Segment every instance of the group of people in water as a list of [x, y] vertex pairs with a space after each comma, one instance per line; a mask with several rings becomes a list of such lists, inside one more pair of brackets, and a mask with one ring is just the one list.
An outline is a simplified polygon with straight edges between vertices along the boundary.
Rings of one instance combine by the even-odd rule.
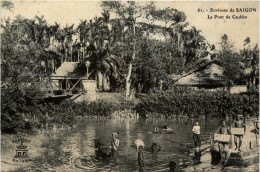
[[[218, 142], [218, 147], [221, 158], [219, 164], [221, 164], [225, 165], [230, 157], [229, 150], [231, 139], [230, 142]], [[195, 124], [192, 129], [195, 148], [195, 155], [197, 150], [199, 153], [201, 150], [201, 135], [199, 121], [195, 121]], [[138, 155], [138, 161], [140, 162], [139, 165], [143, 166], [143, 161], [144, 157], [143, 153], [145, 144], [142, 140], [138, 139], [134, 142]], [[217, 129], [215, 133], [218, 134], [226, 135], [230, 135], [230, 139], [232, 134], [231, 129], [227, 124], [225, 120], [222, 120], [221, 123], [220, 127]], [[117, 154], [118, 149], [119, 147], [120, 141], [119, 141], [117, 133], [112, 133], [111, 148], [111, 152], [109, 152], [113, 155]], [[243, 134], [237, 134], [233, 133], [234, 135], [235, 150], [242, 151], [241, 149], [243, 140]], [[236, 116], [236, 120], [234, 122], [231, 126], [233, 128], [243, 128], [245, 133], [246, 129], [245, 121], [238, 116]], [[153, 143], [151, 147], [152, 152], [157, 152], [160, 150], [160, 146], [158, 144], [154, 143]], [[176, 167], [176, 163], [171, 161], [170, 165], [174, 167], [171, 168], [173, 169]], [[257, 122], [256, 125], [256, 131], [259, 135], [259, 127]], [[156, 128], [154, 133], [160, 133], [160, 132], [159, 128]], [[100, 146], [95, 147], [100, 149], [101, 151]]]
[[[97, 158], [100, 159], [108, 158], [113, 157], [115, 158], [118, 152], [118, 150], [120, 142], [118, 138], [118, 134], [116, 133], [112, 133], [112, 137], [110, 147], [106, 146], [98, 139], [94, 139], [96, 151]], [[135, 145], [138, 156], [138, 164], [140, 168], [139, 171], [142, 171], [142, 167], [144, 166], [144, 149], [145, 145], [143, 141], [139, 139], [137, 139], [136, 141], [135, 139], [134, 145]], [[150, 147], [146, 149], [153, 153], [157, 152], [161, 150], [161, 147], [156, 143], [154, 141]], [[171, 166], [173, 166], [174, 163], [171, 163]], [[176, 163], [175, 164], [176, 166]]]

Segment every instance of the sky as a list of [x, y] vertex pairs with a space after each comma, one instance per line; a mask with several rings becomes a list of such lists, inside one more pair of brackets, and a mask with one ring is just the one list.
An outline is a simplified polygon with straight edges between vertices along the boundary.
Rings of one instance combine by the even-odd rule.
[[[203, 35], [209, 43], [217, 45], [219, 43], [221, 35], [226, 34], [234, 44], [235, 49], [243, 48], [243, 42], [246, 37], [250, 37], [252, 45], [259, 42], [259, 2], [257, 1], [246, 2], [240, 1], [233, 2], [221, 1], [216, 2], [198, 1], [189, 1], [183, 2], [177, 1], [157, 1], [155, 5], [159, 8], [167, 8], [165, 7], [175, 8], [185, 13], [190, 26], [194, 26], [198, 29], [201, 30]], [[100, 2], [96, 1], [31, 1], [13, 1], [15, 8], [12, 12], [1, 10], [1, 17], [2, 19], [10, 17], [12, 19], [19, 14], [27, 18], [34, 18], [35, 15], [44, 16], [48, 23], [53, 24], [55, 21], [63, 26], [67, 25], [75, 24], [75, 27], [80, 21], [80, 19], [89, 20], [96, 16], [100, 16], [102, 9], [100, 6]], [[230, 10], [230, 8], [236, 9], [237, 8], [255, 8], [257, 12], [209, 12], [211, 8], [218, 9], [226, 9]], [[248, 19], [208, 19], [208, 15], [212, 16], [216, 15], [225, 17], [228, 15], [232, 17], [232, 15], [240, 16], [241, 15], [247, 16]], [[198, 8], [204, 10], [204, 12], [198, 12]]]

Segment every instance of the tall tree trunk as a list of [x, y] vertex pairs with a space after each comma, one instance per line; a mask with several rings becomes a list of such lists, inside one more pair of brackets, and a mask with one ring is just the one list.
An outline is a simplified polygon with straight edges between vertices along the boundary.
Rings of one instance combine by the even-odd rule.
[[110, 79], [107, 75], [106, 79], [107, 77], [107, 90], [110, 91], [111, 90]]
[[65, 58], [64, 62], [65, 62], [69, 61], [67, 59], [67, 49], [65, 47]]
[[106, 73], [104, 73], [102, 77], [102, 90], [104, 91], [108, 91], [106, 90], [107, 84]]
[[133, 37], [134, 41], [133, 48], [133, 52], [132, 59], [129, 65], [128, 73], [126, 79], [126, 98], [130, 98], [131, 91], [130, 90], [131, 86], [131, 82], [132, 66], [132, 62], [135, 58], [136, 50], [136, 41], [135, 34], [136, 36], [135, 27], [136, 27], [135, 24], [135, 20], [134, 18], [133, 29], [133, 35], [134, 39]]
[[52, 69], [51, 73], [55, 72], [55, 64], [54, 59], [53, 57], [51, 61]]
[[103, 84], [102, 82], [103, 90], [104, 91], [109, 91], [110, 89], [110, 82], [108, 77], [106, 73], [104, 73], [102, 78]]
[[130, 90], [131, 85], [131, 81], [130, 77], [131, 79], [132, 66], [132, 62], [130, 62], [128, 72], [126, 79], [126, 98], [129, 98], [130, 96]]
[[97, 87], [99, 91], [102, 91], [103, 83], [102, 79], [103, 77], [102, 73], [99, 71], [97, 73]]
[[257, 86], [256, 85], [256, 69], [253, 68], [253, 72], [252, 83], [252, 88], [253, 92], [256, 91]]

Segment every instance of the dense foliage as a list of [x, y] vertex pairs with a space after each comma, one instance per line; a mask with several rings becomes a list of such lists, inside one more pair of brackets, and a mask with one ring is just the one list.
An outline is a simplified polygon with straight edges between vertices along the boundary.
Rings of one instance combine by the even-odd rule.
[[[167, 75], [174, 73], [179, 74], [189, 69], [191, 64], [195, 63], [199, 56], [196, 56], [196, 50], [199, 49], [200, 43], [205, 41], [199, 30], [194, 27], [187, 29], [188, 25], [185, 14], [175, 9], [170, 8], [164, 9], [157, 9], [154, 3], [148, 3], [144, 6], [134, 2], [102, 2], [103, 11], [100, 17], [96, 17], [91, 20], [81, 20], [78, 26], [71, 25], [63, 28], [58, 24], [49, 24], [44, 18], [44, 16], [28, 19], [18, 15], [13, 21], [9, 19], [2, 21], [1, 26], [3, 30], [1, 34], [2, 48], [1, 46], [2, 62], [2, 82], [12, 84], [11, 79], [13, 77], [19, 78], [16, 84], [30, 81], [30, 83], [39, 82], [39, 76], [47, 76], [60, 66], [65, 61], [80, 61], [83, 65], [86, 61], [90, 61], [90, 71], [94, 71], [92, 78], [97, 80], [99, 91], [114, 91], [117, 87], [125, 88], [127, 75], [132, 72], [129, 68], [130, 63], [133, 64], [133, 75], [129, 76], [131, 80], [131, 88], [139, 84], [143, 87], [142, 92], [148, 92], [147, 82], [155, 79], [158, 85], [160, 79], [167, 79]], [[140, 69], [144, 67], [143, 62], [149, 58], [143, 51], [144, 44], [151, 46], [144, 51], [152, 56], [151, 65], [145, 65], [149, 68], [146, 75], [139, 75], [135, 74], [135, 69]], [[167, 26], [158, 25], [151, 19], [169, 24]], [[116, 18], [110, 19], [110, 12], [118, 14]], [[148, 17], [150, 22], [139, 22], [140, 19], [148, 20]], [[136, 60], [131, 60], [134, 52]], [[150, 67], [156, 65], [156, 68]], [[153, 75], [157, 72], [157, 76]]]
[[25, 92], [17, 88], [2, 93], [2, 102], [1, 125], [1, 129], [3, 133], [14, 133], [22, 131], [31, 131], [35, 129], [47, 129], [52, 128], [55, 123], [56, 126], [69, 127], [73, 127], [78, 121], [78, 119], [85, 118], [90, 118], [111, 117], [111, 114], [116, 111], [129, 110], [134, 109], [135, 105], [134, 101], [127, 101], [124, 99], [120, 99], [120, 103], [115, 103], [107, 101], [86, 102], [86, 101], [76, 103], [71, 100], [64, 100], [58, 103], [45, 102], [39, 103], [34, 99], [35, 95], [34, 95], [29, 92]]
[[163, 116], [168, 117], [184, 117], [182, 116], [191, 117], [219, 117], [223, 118], [227, 115], [232, 117], [236, 114], [240, 114], [248, 116], [257, 116], [259, 107], [259, 99], [257, 94], [230, 94], [225, 91], [213, 92], [204, 90], [195, 90], [188, 88], [174, 88], [173, 90], [169, 90], [164, 92], [158, 92], [150, 94], [139, 103], [136, 107], [137, 112], [142, 116], [159, 117], [163, 115]]
[[232, 43], [229, 38], [226, 34], [225, 34], [221, 36], [220, 44], [219, 42], [220, 48], [216, 54], [215, 54], [214, 58], [219, 60], [223, 64], [224, 70], [223, 72], [226, 82], [227, 87], [229, 90], [232, 85], [246, 85], [248, 89], [248, 91], [253, 92], [257, 90], [257, 84], [258, 86], [257, 80], [259, 80], [259, 49], [258, 44], [254, 45], [254, 47], [250, 47], [250, 39], [248, 36], [244, 41], [244, 49], [243, 49], [238, 52], [235, 51]]
[[[246, 83], [254, 92], [256, 88], [259, 68], [258, 64], [259, 50], [258, 45], [250, 48], [250, 38], [245, 38], [245, 48], [236, 53], [227, 35], [222, 35], [220, 43], [220, 48], [217, 52], [214, 45], [209, 45], [198, 29], [188, 24], [184, 13], [173, 8], [157, 9], [154, 2], [141, 5], [137, 2], [103, 1], [102, 5], [103, 11], [100, 17], [96, 17], [91, 20], [81, 20], [79, 25], [74, 28], [74, 25], [62, 27], [58, 24], [50, 24], [45, 20], [44, 16], [28, 19], [19, 15], [13, 20], [1, 20], [1, 113], [2, 117], [1, 124], [3, 132], [15, 132], [19, 130], [26, 130], [43, 125], [57, 123], [72, 126], [75, 122], [75, 116], [109, 116], [114, 110], [133, 108], [135, 105], [125, 100], [121, 101], [120, 105], [105, 102], [77, 103], [65, 101], [60, 104], [38, 104], [36, 93], [40, 91], [48, 91], [47, 76], [54, 72], [65, 61], [74, 62], [79, 60], [78, 72], [82, 72], [82, 65], [86, 69], [85, 62], [90, 60], [90, 70], [94, 72], [90, 79], [96, 79], [99, 91], [111, 91], [122, 90], [126, 92], [130, 89], [135, 89], [139, 92], [146, 93], [154, 92], [153, 89], [161, 89], [161, 83], [171, 85], [173, 81], [170, 77], [171, 74], [183, 74], [192, 70], [200, 60], [206, 57], [215, 58], [221, 61], [223, 65], [227, 86], [237, 83]], [[167, 116], [176, 115], [204, 115], [223, 116], [223, 113], [240, 113], [244, 111], [257, 112], [258, 98], [254, 95], [249, 96], [231, 95], [227, 93], [194, 92], [187, 90], [173, 90], [175, 91], [160, 92], [152, 94], [136, 107], [140, 114], [157, 113]], [[4, 1], [0, 3], [3, 9], [11, 10], [15, 8], [11, 2]], [[117, 17], [109, 18], [112, 13]], [[160, 25], [156, 24], [157, 21], [164, 23]]]
[[41, 118], [42, 113], [40, 109], [37, 104], [36, 105], [34, 98], [36, 96], [31, 93], [27, 93], [17, 87], [12, 87], [14, 88], [9, 88], [7, 91], [3, 90], [1, 92], [1, 130], [4, 132], [16, 132], [20, 130], [30, 130], [35, 121], [33, 120], [40, 118]]

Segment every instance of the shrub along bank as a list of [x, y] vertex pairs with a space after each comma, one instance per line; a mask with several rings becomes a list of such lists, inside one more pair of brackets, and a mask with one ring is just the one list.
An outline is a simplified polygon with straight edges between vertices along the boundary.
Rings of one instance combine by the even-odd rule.
[[181, 117], [185, 116], [190, 117], [197, 117], [201, 116], [210, 117], [223, 117], [227, 115], [232, 116], [236, 114], [245, 114], [249, 116], [257, 116], [259, 103], [258, 94], [229, 94], [225, 92], [194, 91], [194, 90], [183, 88], [175, 88], [168, 91], [152, 93], [143, 97], [141, 101], [137, 104], [133, 101], [129, 101], [122, 99], [116, 103], [110, 101], [80, 102], [76, 103], [69, 100], [65, 100], [58, 104], [45, 103], [43, 104], [37, 104], [33, 94], [23, 92], [22, 90], [17, 89], [9, 90], [8, 96], [2, 93], [2, 105], [1, 114], [2, 112], [1, 128], [3, 133], [15, 133], [21, 131], [30, 131], [35, 128], [41, 128], [45, 129], [50, 128], [55, 124], [58, 126], [67, 126], [72, 127], [76, 124], [78, 119], [85, 117], [96, 117], [110, 117], [115, 112], [124, 112], [124, 110], [136, 112], [142, 117], [152, 116], [153, 117]]
[[78, 121], [84, 117], [93, 118], [105, 117], [109, 117], [113, 112], [127, 109], [134, 109], [135, 103], [132, 101], [120, 100], [120, 102], [115, 103], [110, 101], [106, 101], [86, 102], [85, 101], [76, 103], [70, 100], [65, 100], [57, 104], [51, 103], [43, 103], [39, 104], [35, 98], [35, 96], [32, 92], [28, 93], [18, 88], [10, 89], [4, 94], [2, 94], [2, 107], [1, 111], [2, 113], [1, 128], [3, 133], [16, 133], [22, 131], [31, 131], [38, 128], [45, 129], [51, 129], [54, 125], [64, 127], [73, 127]]
[[258, 116], [259, 100], [258, 93], [252, 94], [230, 94], [227, 92], [221, 91], [215, 92], [203, 90], [194, 90], [186, 88], [176, 88], [163, 92], [158, 92], [150, 94], [146, 97], [142, 99], [141, 103], [140, 103], [135, 107], [137, 112], [142, 116], [152, 115], [152, 117], [158, 116], [171, 117], [177, 116], [182, 117], [182, 116], [193, 117], [198, 117], [202, 116], [207, 117], [224, 117], [227, 115], [232, 117], [237, 114], [243, 114], [249, 116]]

